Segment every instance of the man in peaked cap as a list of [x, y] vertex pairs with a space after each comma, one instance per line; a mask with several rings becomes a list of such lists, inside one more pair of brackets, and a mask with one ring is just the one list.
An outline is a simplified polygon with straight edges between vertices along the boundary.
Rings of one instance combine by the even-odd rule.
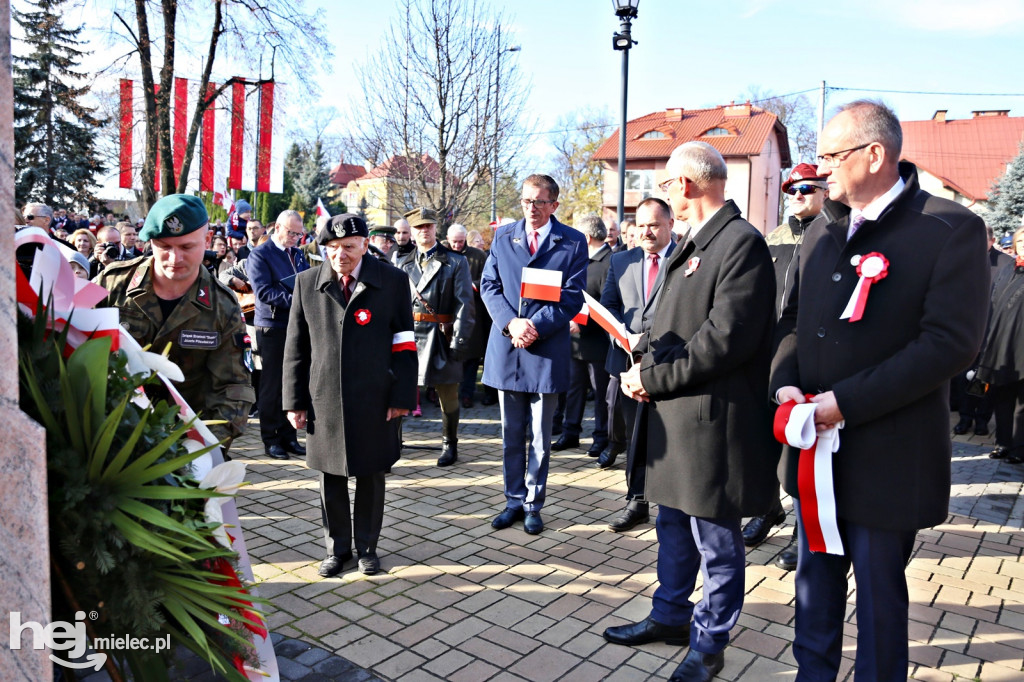
[[371, 250], [378, 259], [386, 262], [390, 262], [390, 255], [396, 244], [395, 236], [396, 230], [393, 226], [374, 226], [369, 228], [369, 240]]
[[151, 209], [138, 238], [151, 244], [152, 256], [108, 264], [95, 281], [110, 292], [102, 305], [119, 308], [121, 325], [142, 345], [152, 344], [157, 353], [170, 343], [169, 359], [180, 367], [185, 380], [177, 387], [190, 406], [205, 420], [222, 420], [226, 423], [210, 426], [217, 438], [226, 439], [225, 450], [232, 439], [243, 432], [254, 396], [248, 370], [243, 361], [246, 333], [236, 297], [228, 288], [216, 281], [202, 265], [209, 222], [203, 202], [195, 196], [175, 194], [162, 198]]

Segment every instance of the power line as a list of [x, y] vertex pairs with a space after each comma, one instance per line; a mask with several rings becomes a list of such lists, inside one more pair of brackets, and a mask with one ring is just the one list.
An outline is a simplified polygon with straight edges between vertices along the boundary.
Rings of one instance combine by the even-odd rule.
[[841, 87], [831, 86], [826, 86], [826, 90], [843, 91], [854, 91], [873, 92], [893, 94], [930, 95], [953, 96], [999, 97], [1024, 97], [1024, 93], [989, 93], [955, 92], [923, 91], [902, 90], [871, 88]]

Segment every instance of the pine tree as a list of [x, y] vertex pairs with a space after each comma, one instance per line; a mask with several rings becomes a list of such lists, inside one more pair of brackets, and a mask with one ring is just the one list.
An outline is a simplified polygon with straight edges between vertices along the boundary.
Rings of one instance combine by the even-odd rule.
[[32, 50], [28, 56], [15, 56], [13, 70], [14, 92], [16, 200], [20, 203], [36, 199], [54, 208], [89, 202], [95, 175], [102, 170], [95, 147], [96, 131], [103, 122], [93, 114], [97, 111], [80, 103], [89, 90], [89, 86], [76, 87], [73, 83], [80, 82], [84, 75], [75, 70], [84, 52], [78, 49], [82, 27], [66, 28], [62, 18], [67, 0], [27, 0], [37, 11], [22, 12], [12, 9], [12, 15], [25, 32], [24, 44]]
[[1021, 225], [1024, 218], [1024, 142], [1019, 147], [1018, 154], [1007, 166], [1006, 172], [994, 182], [990, 195], [991, 203], [990, 213], [985, 216], [986, 223], [994, 230], [997, 236], [1002, 236], [1013, 233]]
[[328, 192], [332, 190], [333, 186], [330, 180], [330, 169], [319, 138], [314, 142], [306, 153], [299, 155], [295, 174], [293, 178], [294, 191], [290, 208], [305, 212], [306, 221], [307, 225], [314, 225], [316, 216], [315, 211], [317, 200], [322, 199], [326, 205], [329, 201]]

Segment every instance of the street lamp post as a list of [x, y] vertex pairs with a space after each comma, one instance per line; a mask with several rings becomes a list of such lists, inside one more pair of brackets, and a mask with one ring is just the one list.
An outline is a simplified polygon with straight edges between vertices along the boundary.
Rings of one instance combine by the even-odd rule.
[[615, 13], [620, 19], [620, 30], [613, 35], [613, 48], [622, 52], [621, 124], [619, 134], [618, 178], [619, 185], [617, 219], [620, 226], [624, 218], [625, 171], [626, 157], [625, 149], [626, 145], [628, 76], [628, 67], [629, 51], [636, 42], [631, 39], [631, 21], [637, 17], [639, 0], [612, 0]]
[[516, 52], [521, 50], [520, 46], [512, 46], [502, 49], [500, 38], [500, 26], [498, 32], [498, 46], [496, 66], [495, 101], [495, 133], [493, 155], [493, 165], [491, 171], [491, 223], [497, 223], [497, 182], [499, 157], [499, 136], [500, 132], [499, 121], [500, 99], [500, 68], [501, 56], [503, 52]]

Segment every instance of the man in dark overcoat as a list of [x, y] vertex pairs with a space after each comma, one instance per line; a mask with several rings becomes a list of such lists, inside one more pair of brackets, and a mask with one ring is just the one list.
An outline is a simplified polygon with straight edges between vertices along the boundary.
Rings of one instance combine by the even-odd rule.
[[[810, 226], [802, 247], [795, 294], [779, 322], [779, 344], [773, 364], [772, 391], [778, 401], [805, 403], [805, 394], [812, 394], [818, 431], [844, 423], [832, 464], [834, 497], [841, 554], [809, 550], [807, 532], [800, 533], [797, 563], [794, 655], [799, 665], [797, 680], [835, 680], [840, 670], [851, 564], [856, 581], [857, 641], [854, 675], [859, 680], [907, 680], [909, 594], [904, 571], [913, 550], [917, 531], [946, 521], [951, 481], [948, 380], [974, 360], [982, 339], [988, 307], [989, 278], [983, 220], [964, 207], [921, 190], [914, 165], [899, 162], [903, 132], [895, 113], [880, 103], [862, 100], [843, 106], [818, 138], [819, 173], [826, 177], [830, 200], [850, 209], [839, 217]], [[845, 314], [861, 276], [856, 267], [867, 256], [880, 268], [866, 272], [873, 279], [859, 320]], [[789, 494], [799, 498], [796, 473], [801, 451], [787, 447], [778, 471]], [[808, 530], [808, 507], [797, 503], [803, 530]]]
[[[332, 217], [318, 232], [317, 240], [326, 247], [326, 261], [296, 278], [284, 355], [282, 404], [293, 426], [307, 431], [307, 466], [320, 472], [321, 505], [327, 555], [318, 572], [326, 578], [337, 574], [351, 557], [353, 536], [360, 572], [370, 575], [378, 571], [377, 543], [383, 522], [385, 475], [400, 457], [400, 418], [415, 405], [416, 359], [409, 287], [406, 275], [368, 254], [367, 223], [351, 213]], [[356, 477], [353, 514], [349, 512], [348, 477]]]
[[436, 464], [441, 467], [449, 466], [457, 461], [458, 428], [460, 416], [458, 387], [463, 375], [462, 359], [466, 356], [475, 320], [472, 282], [466, 258], [441, 244], [436, 237], [436, 214], [432, 209], [418, 208], [404, 215], [412, 229], [416, 248], [394, 263], [409, 277], [419, 366], [418, 385], [436, 389], [442, 414], [442, 453]]
[[[667, 179], [662, 182], [677, 219], [688, 223], [689, 232], [665, 263], [666, 274], [649, 334], [639, 341], [640, 360], [621, 377], [624, 392], [646, 403], [638, 418], [636, 439], [646, 438], [648, 499], [660, 505], [657, 521], [659, 585], [653, 596], [651, 616], [640, 623], [610, 628], [604, 634], [610, 642], [633, 645], [654, 641], [689, 641], [690, 649], [671, 680], [707, 681], [722, 669], [730, 631], [740, 616], [744, 594], [745, 551], [740, 528], [742, 517], [766, 512], [778, 488], [772, 474], [779, 459], [772, 438], [768, 383], [773, 329], [774, 269], [762, 234], [741, 217], [736, 204], [725, 199], [726, 166], [721, 154], [706, 142], [688, 142], [675, 149], [667, 162]], [[698, 575], [704, 574], [703, 598], [696, 606], [689, 601]]]
[[459, 390], [461, 405], [465, 408], [473, 408], [477, 375], [486, 347], [491, 321], [479, 293], [480, 282], [487, 255], [483, 250], [470, 246], [467, 242], [468, 232], [463, 225], [456, 223], [448, 227], [447, 244], [452, 251], [464, 256], [467, 260], [473, 287], [475, 321], [466, 352], [466, 357], [463, 363], [463, 377]]

